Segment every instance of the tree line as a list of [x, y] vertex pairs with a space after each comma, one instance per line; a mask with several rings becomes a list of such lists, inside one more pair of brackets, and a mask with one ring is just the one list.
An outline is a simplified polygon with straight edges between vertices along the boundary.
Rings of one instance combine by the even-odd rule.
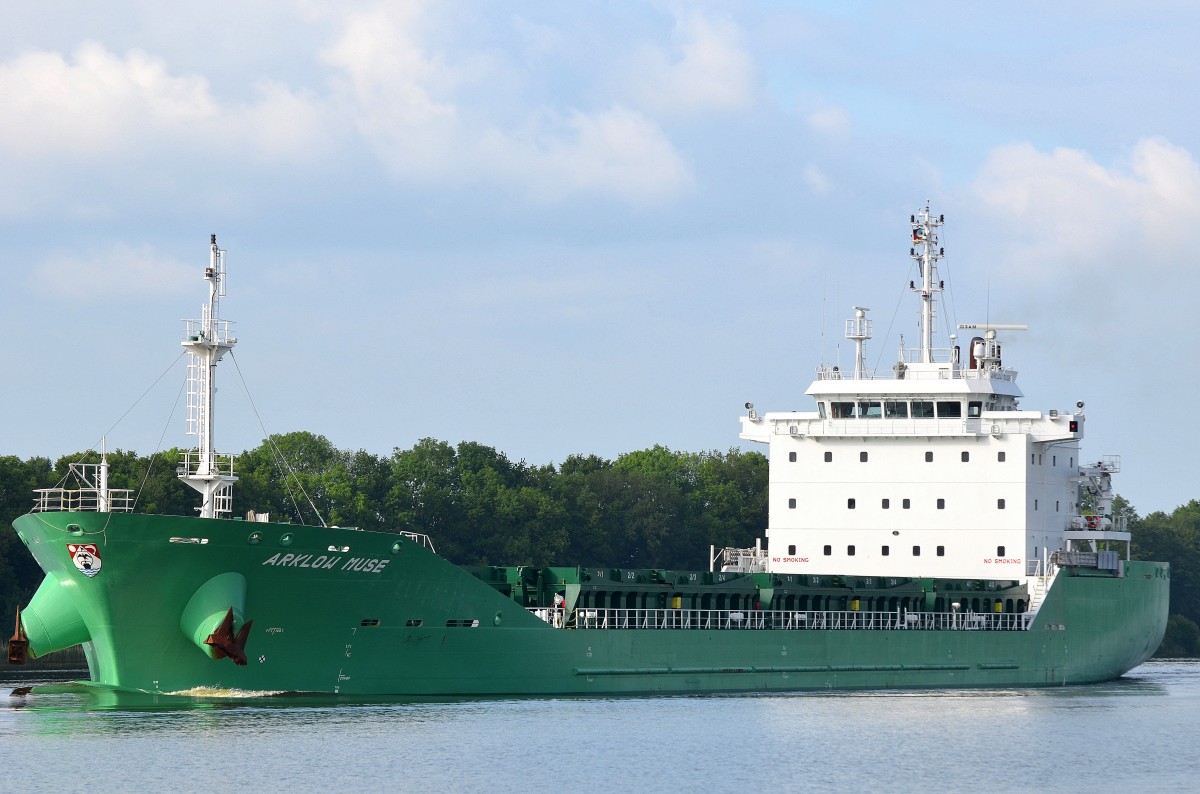
[[[593, 455], [572, 455], [556, 466], [513, 461], [492, 447], [470, 441], [455, 445], [425, 438], [409, 449], [397, 449], [389, 456], [338, 449], [323, 436], [298, 432], [274, 436], [236, 458], [237, 483], [233, 487], [233, 515], [270, 512], [270, 519], [387, 531], [411, 531], [430, 535], [440, 555], [458, 564], [708, 568], [709, 545], [751, 547], [767, 525], [767, 459], [758, 452], [675, 452], [659, 446], [606, 459]], [[27, 603], [43, 575], [9, 525], [31, 508], [34, 488], [53, 486], [66, 475], [71, 462], [99, 462], [96, 452], [68, 455], [60, 459], [0, 457], [0, 620], [10, 620], [18, 603]], [[135, 512], [174, 515], [196, 515], [197, 494], [176, 478], [176, 467], [184, 450], [172, 449], [147, 458], [127, 451], [108, 452], [110, 487], [136, 490]]]
[[[707, 569], [709, 546], [750, 547], [767, 526], [767, 458], [758, 452], [677, 452], [658, 446], [606, 459], [593, 455], [572, 455], [557, 466], [515, 462], [492, 447], [470, 441], [454, 445], [430, 438], [388, 456], [338, 449], [322, 435], [296, 432], [274, 436], [238, 457], [233, 513], [270, 512], [273, 519], [429, 534], [441, 555], [458, 564], [599, 566]], [[1169, 513], [1157, 512], [1141, 517], [1123, 500], [1117, 505], [1129, 517], [1136, 557], [1171, 562], [1171, 618], [1159, 656], [1200, 656], [1200, 501], [1193, 500]], [[31, 507], [34, 488], [53, 486], [65, 476], [71, 462], [99, 462], [95, 451], [58, 459], [0, 457], [0, 620], [12, 615], [18, 603], [26, 604], [42, 578], [40, 570], [8, 524]], [[109, 452], [110, 487], [134, 489], [137, 512], [195, 516], [196, 494], [176, 478], [175, 468], [184, 450], [174, 449], [148, 457], [125, 451]]]

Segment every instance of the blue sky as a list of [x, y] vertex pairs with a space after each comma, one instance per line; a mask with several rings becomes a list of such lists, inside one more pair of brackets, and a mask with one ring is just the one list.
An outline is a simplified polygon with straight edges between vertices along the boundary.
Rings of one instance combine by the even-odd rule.
[[[735, 3], [213, 2], [188, 13], [153, 2], [118, 1], [84, 11], [65, 1], [6, 9], [0, 40], [0, 324], [4, 386], [0, 391], [0, 454], [55, 456], [87, 448], [110, 429], [108, 445], [141, 452], [188, 443], [176, 397], [183, 378], [182, 361], [122, 421], [118, 421], [180, 353], [181, 318], [198, 316], [210, 232], [229, 253], [224, 318], [237, 321], [237, 363], [268, 431], [314, 430], [338, 446], [386, 454], [424, 437], [483, 442], [530, 464], [557, 463], [573, 452], [613, 456], [656, 444], [693, 451], [739, 446], [737, 417], [748, 399], [762, 410], [809, 409], [804, 392], [819, 361], [850, 363], [852, 347], [838, 339], [854, 305], [872, 306], [871, 363], [889, 370], [900, 334], [917, 339], [906, 221], [928, 199], [946, 218], [947, 321], [1028, 323], [1030, 331], [1009, 336], [1004, 363], [1018, 368], [1027, 408], [1088, 407], [1085, 458], [1122, 454], [1117, 489], [1145, 514], [1199, 497], [1192, 474], [1174, 456], [1200, 444], [1185, 398], [1200, 385], [1192, 344], [1200, 235], [1199, 12], [1191, 3]], [[235, 452], [257, 446], [263, 436], [231, 365], [221, 371], [219, 447]]]

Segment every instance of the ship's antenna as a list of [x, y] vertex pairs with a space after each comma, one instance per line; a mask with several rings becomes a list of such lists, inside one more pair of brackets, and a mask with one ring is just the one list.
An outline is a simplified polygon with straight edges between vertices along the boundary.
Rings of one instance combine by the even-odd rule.
[[238, 341], [230, 333], [232, 323], [219, 319], [219, 299], [225, 295], [225, 251], [219, 248], [214, 233], [210, 239], [210, 261], [204, 275], [209, 287], [208, 303], [202, 307], [201, 320], [185, 320], [185, 335], [182, 344], [189, 356], [187, 383], [187, 433], [198, 436], [197, 450], [186, 453], [176, 474], [188, 485], [201, 493], [202, 503], [198, 510], [201, 518], [213, 518], [230, 512], [232, 505], [232, 484], [238, 479], [234, 474], [232, 456], [215, 452], [214, 433], [215, 372], [217, 363]]
[[936, 312], [936, 295], [944, 289], [944, 283], [937, 279], [936, 264], [945, 251], [938, 247], [938, 229], [944, 222], [944, 215], [933, 217], [928, 200], [925, 209], [909, 217], [912, 229], [912, 245], [909, 255], [917, 262], [921, 272], [921, 283], [919, 287], [910, 281], [910, 289], [920, 292], [922, 302], [921, 311], [921, 362], [933, 363], [933, 334]]

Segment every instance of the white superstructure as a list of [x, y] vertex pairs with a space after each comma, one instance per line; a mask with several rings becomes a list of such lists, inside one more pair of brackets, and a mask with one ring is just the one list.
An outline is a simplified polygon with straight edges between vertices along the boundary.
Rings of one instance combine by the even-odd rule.
[[846, 336], [857, 345], [853, 374], [823, 365], [806, 393], [816, 400], [816, 411], [757, 414], [749, 403], [740, 438], [769, 444], [770, 499], [767, 555], [771, 572], [788, 573], [1016, 580], [1048, 572], [1048, 559], [1055, 552], [1099, 551], [1101, 541], [1129, 541], [1129, 535], [1113, 519], [1110, 474], [1120, 468], [1115, 457], [1083, 467], [1079, 447], [1084, 428], [1083, 402], [1068, 410], [1022, 410], [1015, 370], [1003, 364], [998, 331], [1025, 330], [1023, 325], [959, 324], [965, 343], [952, 334], [949, 348], [934, 348], [933, 328], [942, 282], [937, 278], [938, 232], [944, 217], [931, 215], [928, 207], [912, 217], [912, 256], [920, 266], [921, 280], [909, 284], [921, 299], [921, 347], [901, 350], [897, 363], [882, 374], [865, 369], [863, 349], [872, 332], [865, 308], [855, 307], [855, 318], [847, 322]]

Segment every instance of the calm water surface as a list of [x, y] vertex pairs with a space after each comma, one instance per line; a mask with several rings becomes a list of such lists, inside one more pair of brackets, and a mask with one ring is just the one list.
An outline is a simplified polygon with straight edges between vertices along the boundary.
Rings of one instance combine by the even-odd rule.
[[1200, 661], [1159, 661], [1144, 664], [1116, 683], [1045, 690], [991, 690], [598, 699], [477, 701], [442, 703], [342, 703], [301, 700], [209, 700], [178, 707], [108, 702], [75, 693], [12, 695], [14, 688], [63, 676], [34, 670], [19, 679], [10, 668], [0, 668], [0, 788], [6, 791], [403, 791], [707, 792], [794, 791], [1186, 791], [1200, 786]]

